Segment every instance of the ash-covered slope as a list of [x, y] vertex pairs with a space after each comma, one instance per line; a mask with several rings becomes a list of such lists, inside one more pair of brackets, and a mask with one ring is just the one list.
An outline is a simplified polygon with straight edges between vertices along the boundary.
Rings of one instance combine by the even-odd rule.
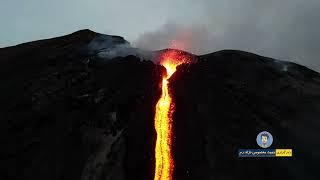
[[[83, 30], [72, 34], [57, 38], [38, 41], [0, 49], [0, 112], [1, 124], [0, 129], [1, 157], [0, 179], [85, 179], [107, 179], [112, 180], [135, 179], [153, 179], [155, 135], [154, 124], [154, 108], [160, 94], [160, 84], [164, 68], [149, 61], [142, 61], [140, 57], [125, 55], [134, 54], [152, 58], [160, 52], [145, 52], [130, 47], [127, 41], [118, 36], [103, 35], [87, 30]], [[320, 151], [318, 139], [319, 133], [320, 80], [319, 74], [304, 67], [291, 63], [279, 61], [240, 51], [223, 51], [198, 57], [198, 63], [179, 66], [177, 71], [170, 80], [171, 88], [176, 106], [174, 117], [174, 154], [175, 164], [174, 179], [270, 179], [316, 179], [316, 162], [320, 159], [316, 152]], [[294, 157], [290, 159], [238, 159], [237, 148], [258, 148], [255, 141], [256, 134], [265, 129], [272, 133], [274, 138], [273, 148], [294, 148]], [[113, 59], [118, 53], [122, 56]]]
[[[226, 50], [198, 57], [199, 61], [194, 64], [180, 66], [170, 80], [170, 84], [176, 104], [176, 110], [174, 117], [175, 137], [174, 141], [175, 179], [319, 179], [319, 175], [316, 169], [319, 159], [320, 144], [318, 138], [320, 134], [320, 74], [302, 66], [288, 62], [278, 61], [248, 53], [239, 51]], [[294, 158], [258, 159], [239, 159], [237, 155], [238, 149], [245, 149], [260, 148], [255, 141], [258, 133], [265, 130], [273, 135], [273, 145], [269, 148], [293, 148]]]

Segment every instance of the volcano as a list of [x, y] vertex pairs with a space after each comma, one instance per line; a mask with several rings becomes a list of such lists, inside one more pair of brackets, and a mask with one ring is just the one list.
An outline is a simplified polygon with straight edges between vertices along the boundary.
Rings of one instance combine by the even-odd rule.
[[[155, 124], [157, 111], [156, 107], [164, 92], [165, 83], [175, 110], [170, 115], [170, 155], [174, 165], [170, 176], [172, 180], [216, 179], [320, 179], [317, 170], [320, 147], [318, 139], [320, 135], [320, 74], [301, 65], [235, 50], [225, 50], [199, 56], [178, 50], [169, 49], [152, 52], [148, 52], [134, 48], [122, 37], [105, 35], [86, 30], [82, 30], [66, 36], [26, 43], [15, 46], [0, 49], [0, 76], [1, 160], [1, 167], [0, 179], [42, 179], [124, 180], [128, 179], [147, 180], [155, 179], [156, 169], [156, 149], [158, 133]], [[248, 149], [259, 148], [256, 142], [256, 135], [265, 129], [273, 135], [272, 149], [293, 149], [293, 158], [238, 158], [238, 149]], [[174, 57], [179, 63], [175, 65], [173, 71], [161, 60], [161, 56], [173, 52], [192, 59], [192, 63], [185, 62], [181, 59]]]

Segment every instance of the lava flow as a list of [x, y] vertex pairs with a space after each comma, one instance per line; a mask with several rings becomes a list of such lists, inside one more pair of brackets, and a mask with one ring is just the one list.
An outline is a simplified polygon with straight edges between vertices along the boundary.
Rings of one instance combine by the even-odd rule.
[[160, 64], [166, 68], [167, 74], [163, 77], [162, 82], [162, 93], [160, 98], [156, 105], [155, 123], [155, 127], [157, 135], [155, 151], [155, 173], [154, 180], [172, 180], [172, 175], [174, 166], [174, 162], [172, 156], [172, 151], [171, 147], [172, 143], [172, 114], [174, 110], [175, 106], [170, 95], [168, 85], [168, 80], [175, 71], [177, 66], [183, 63], [189, 62], [190, 58], [181, 52], [176, 50], [166, 50], [160, 57]]

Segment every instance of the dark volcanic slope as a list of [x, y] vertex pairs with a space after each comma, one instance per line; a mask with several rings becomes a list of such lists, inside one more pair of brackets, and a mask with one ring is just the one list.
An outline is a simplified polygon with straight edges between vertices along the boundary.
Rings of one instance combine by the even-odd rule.
[[159, 83], [164, 69], [148, 61], [143, 61], [133, 56], [118, 59], [105, 64], [92, 66], [88, 56], [83, 52], [90, 41], [98, 35], [90, 31], [81, 31], [68, 36], [25, 44], [0, 50], [1, 57], [0, 68], [1, 72], [0, 101], [1, 133], [0, 137], [1, 147], [0, 151], [1, 167], [0, 179], [49, 179], [152, 179], [154, 138], [155, 133], [153, 125], [154, 107], [159, 97]]
[[[42, 180], [46, 179], [121, 180], [127, 179], [140, 180], [153, 180], [155, 133], [153, 122], [155, 105], [159, 97], [161, 89], [159, 85], [164, 68], [149, 61], [140, 61], [138, 57], [130, 56], [110, 60], [106, 63], [101, 61], [94, 61], [93, 50], [108, 47], [113, 44], [128, 44], [122, 37], [103, 35], [87, 30], [83, 30], [66, 36], [23, 44], [18, 46], [0, 49], [0, 117], [1, 121], [0, 132], [0, 166], [0, 179], [23, 179]], [[176, 106], [174, 117], [174, 154], [175, 164], [174, 179], [261, 179], [317, 179], [316, 169], [320, 148], [319, 142], [320, 130], [319, 118], [320, 114], [320, 78], [319, 74], [304, 67], [291, 63], [279, 61], [240, 51], [223, 51], [198, 57], [198, 63], [179, 66], [177, 72], [170, 80], [171, 88]], [[256, 136], [262, 129], [273, 133], [274, 141], [272, 148], [294, 148], [294, 157], [290, 159], [238, 159], [237, 148], [258, 148], [255, 141]]]
[[[175, 168], [175, 179], [181, 179], [307, 179], [318, 179], [317, 163], [320, 159], [319, 153], [320, 145], [318, 138], [320, 134], [320, 75], [304, 67], [291, 63], [278, 61], [244, 52], [227, 50], [199, 57], [199, 62], [191, 65], [180, 66], [177, 71], [171, 79], [170, 83], [176, 105], [176, 111], [174, 115], [175, 140], [174, 157], [176, 161]], [[237, 149], [242, 148], [259, 148], [256, 142], [257, 133], [266, 130], [273, 134], [274, 142], [271, 148], [294, 148], [294, 159], [237, 159]]]

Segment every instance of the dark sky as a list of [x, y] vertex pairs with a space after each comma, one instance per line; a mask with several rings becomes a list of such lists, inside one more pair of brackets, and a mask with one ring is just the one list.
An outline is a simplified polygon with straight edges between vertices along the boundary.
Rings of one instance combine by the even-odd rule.
[[179, 47], [197, 54], [201, 54], [224, 49], [238, 49], [256, 53], [274, 58], [293, 61], [311, 68], [320, 71], [320, 61], [317, 56], [320, 49], [318, 43], [320, 39], [320, 0], [164, 0], [160, 1], [150, 0], [59, 0], [52, 1], [46, 0], [1, 0], [0, 19], [1, 24], [0, 35], [0, 47], [10, 46], [23, 42], [63, 35], [81, 29], [88, 28], [103, 33], [123, 36], [135, 46], [151, 50], [169, 47], [173, 42]]

